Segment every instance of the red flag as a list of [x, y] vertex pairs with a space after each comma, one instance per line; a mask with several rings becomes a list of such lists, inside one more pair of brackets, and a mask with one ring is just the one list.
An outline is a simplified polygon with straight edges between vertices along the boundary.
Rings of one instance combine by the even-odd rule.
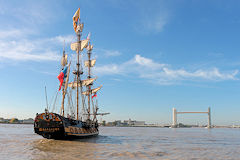
[[61, 87], [65, 76], [67, 72], [67, 65], [57, 77], [58, 78], [60, 82], [59, 91], [61, 90]]
[[96, 92], [92, 97], [92, 98], [97, 97], [97, 96]]
[[64, 73], [62, 72], [56, 77], [58, 78], [60, 82], [59, 90], [60, 92], [61, 88], [64, 78]]

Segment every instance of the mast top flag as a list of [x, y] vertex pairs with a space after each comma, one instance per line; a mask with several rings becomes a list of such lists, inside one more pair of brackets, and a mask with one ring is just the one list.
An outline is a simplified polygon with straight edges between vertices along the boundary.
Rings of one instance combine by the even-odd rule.
[[78, 9], [75, 13], [73, 17], [73, 27], [75, 32], [77, 33], [77, 29], [78, 21], [80, 18], [80, 8], [78, 8]]

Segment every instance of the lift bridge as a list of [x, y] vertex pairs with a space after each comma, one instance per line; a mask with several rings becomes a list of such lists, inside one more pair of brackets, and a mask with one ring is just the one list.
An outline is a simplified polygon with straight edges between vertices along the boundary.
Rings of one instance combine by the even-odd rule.
[[173, 108], [173, 120], [172, 127], [175, 128], [177, 127], [177, 114], [208, 114], [208, 123], [207, 128], [211, 128], [211, 116], [210, 107], [208, 107], [208, 111], [206, 112], [177, 112], [176, 108]]

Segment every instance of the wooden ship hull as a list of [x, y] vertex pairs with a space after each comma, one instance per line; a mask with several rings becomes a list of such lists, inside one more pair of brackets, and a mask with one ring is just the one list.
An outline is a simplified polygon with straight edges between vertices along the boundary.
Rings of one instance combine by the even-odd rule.
[[54, 113], [41, 113], [36, 116], [34, 124], [34, 131], [45, 138], [52, 139], [68, 139], [83, 138], [87, 137], [96, 136], [99, 134], [98, 128], [98, 124], [89, 122], [89, 123], [81, 121], [82, 120], [76, 120], [64, 117], [58, 114]]

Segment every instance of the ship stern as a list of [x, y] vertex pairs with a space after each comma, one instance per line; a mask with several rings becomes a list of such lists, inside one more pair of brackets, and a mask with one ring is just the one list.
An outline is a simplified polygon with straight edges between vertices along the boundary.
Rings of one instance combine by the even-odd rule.
[[65, 136], [64, 127], [63, 122], [61, 116], [55, 113], [40, 113], [42, 114], [37, 114], [34, 123], [34, 132], [44, 137], [44, 138], [53, 139], [63, 139]]

